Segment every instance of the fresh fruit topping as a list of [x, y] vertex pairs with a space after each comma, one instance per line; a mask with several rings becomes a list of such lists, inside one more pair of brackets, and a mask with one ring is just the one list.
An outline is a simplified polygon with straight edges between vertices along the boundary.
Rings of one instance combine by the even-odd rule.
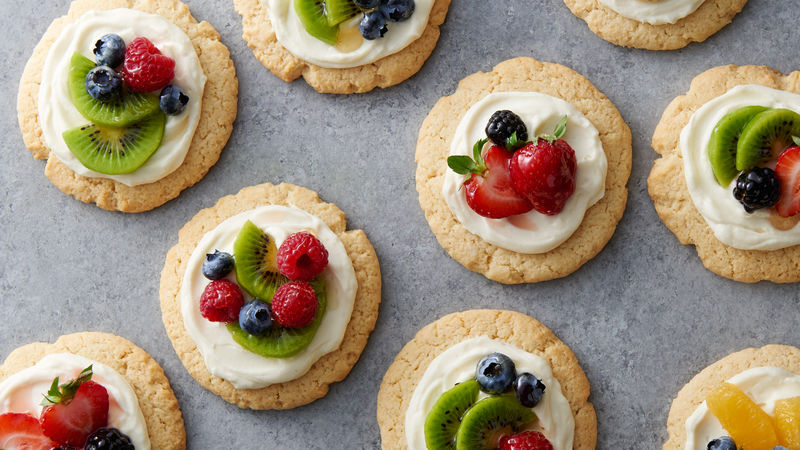
[[492, 449], [497, 448], [501, 437], [517, 431], [536, 420], [536, 416], [531, 409], [520, 405], [515, 399], [505, 396], [491, 396], [478, 401], [464, 414], [456, 436], [456, 450], [464, 450], [483, 449], [488, 448]]
[[555, 129], [553, 135], [537, 137], [536, 142], [530, 143], [522, 147], [513, 154], [509, 167], [511, 181], [516, 192], [524, 195], [538, 212], [548, 215], [558, 214], [564, 207], [567, 201], [574, 192], [577, 167], [575, 152], [566, 141], [561, 139], [566, 130], [567, 116], [564, 116]]
[[244, 331], [252, 335], [260, 335], [266, 332], [272, 325], [272, 319], [270, 309], [268, 304], [260, 300], [252, 300], [244, 305], [240, 311], [238, 319], [240, 328]]
[[359, 9], [355, 3], [350, 0], [325, 0], [324, 5], [324, 12], [329, 26], [335, 26], [348, 19], [356, 15], [359, 11]]
[[108, 66], [99, 66], [90, 70], [87, 74], [85, 80], [85, 84], [86, 90], [91, 97], [99, 101], [109, 101], [119, 96], [122, 90], [123, 81], [121, 76]]
[[380, 3], [380, 0], [353, 0], [353, 2], [356, 6], [362, 10], [367, 11], [372, 10], [378, 7]]
[[779, 444], [776, 432], [771, 417], [765, 412], [743, 392], [737, 387], [729, 383], [723, 383], [710, 392], [706, 398], [707, 406], [738, 446], [748, 450], [770, 450], [775, 446]]
[[736, 170], [744, 170], [761, 165], [778, 155], [792, 144], [792, 136], [800, 136], [800, 114], [787, 109], [769, 109], [756, 115], [745, 125], [738, 140], [736, 154]]
[[144, 164], [158, 149], [163, 138], [166, 121], [166, 116], [159, 111], [146, 117], [140, 121], [123, 128], [107, 127], [95, 124], [89, 124], [68, 130], [61, 134], [68, 148], [73, 154], [87, 169], [106, 174], [121, 174], [133, 172]]
[[0, 449], [43, 450], [50, 450], [57, 446], [58, 444], [45, 435], [39, 420], [27, 414], [11, 413], [0, 414]]
[[[67, 385], [62, 385], [59, 403], [50, 404], [42, 409], [40, 420], [45, 435], [59, 443], [82, 447], [90, 434], [100, 428], [107, 426], [108, 421], [109, 399], [107, 390], [101, 385], [90, 380], [81, 383], [70, 400], [68, 393]], [[57, 377], [46, 397], [46, 402], [58, 396], [58, 380]]]
[[707, 445], [707, 450], [739, 450], [734, 441], [734, 440], [727, 436], [723, 436], [716, 439], [711, 440]]
[[160, 108], [165, 114], [172, 115], [178, 115], [184, 110], [189, 101], [189, 97], [185, 94], [181, 88], [175, 85], [169, 85], [160, 92], [159, 103]]
[[168, 85], [174, 76], [175, 61], [162, 54], [151, 41], [143, 37], [138, 37], [128, 44], [123, 65], [123, 72], [125, 81], [130, 89], [139, 92], [149, 92], [162, 89]]
[[95, 43], [95, 47], [93, 51], [98, 66], [108, 66], [112, 68], [116, 68], [122, 64], [124, 60], [126, 52], [126, 48], [124, 40], [118, 34], [108, 34], [103, 36]]
[[526, 372], [518, 375], [514, 381], [514, 388], [517, 398], [522, 405], [528, 407], [535, 407], [539, 402], [544, 394], [546, 386], [544, 385], [542, 381], [531, 374]]
[[242, 288], [255, 298], [270, 301], [278, 287], [289, 280], [279, 273], [277, 265], [277, 248], [273, 237], [264, 232], [251, 222], [247, 221], [240, 231], [234, 243], [234, 254], [236, 261], [235, 268], [237, 281]]
[[293, 0], [293, 6], [301, 23], [306, 31], [312, 36], [329, 45], [333, 46], [337, 45], [339, 29], [338, 25], [330, 25], [325, 12], [325, 2], [318, 0]]
[[134, 450], [134, 446], [129, 437], [116, 428], [111, 427], [98, 429], [90, 435], [84, 447], [84, 450]]
[[781, 186], [773, 170], [768, 168], [760, 168], [756, 167], [742, 172], [737, 179], [733, 192], [734, 197], [741, 203], [748, 214], [758, 209], [773, 206], [778, 200]]
[[362, 36], [368, 40], [374, 40], [383, 36], [388, 32], [388, 28], [386, 18], [381, 10], [375, 10], [365, 13], [360, 23], [360, 27], [359, 28]]
[[499, 448], [501, 450], [553, 450], [554, 448], [547, 438], [541, 432], [533, 431], [526, 431], [510, 436], [505, 436], [500, 439]]
[[723, 116], [712, 131], [708, 146], [708, 154], [713, 174], [718, 183], [726, 188], [739, 172], [736, 168], [736, 158], [737, 144], [741, 133], [746, 124], [756, 115], [769, 109], [761, 106], [748, 106], [736, 110]]
[[780, 442], [784, 445], [796, 449], [800, 449], [800, 397], [794, 397], [776, 401], [773, 413], [773, 418]]
[[310, 284], [304, 281], [296, 281], [286, 283], [280, 286], [272, 299], [271, 305], [274, 320], [281, 325], [288, 328], [300, 328], [309, 325], [313, 320], [315, 316], [318, 304], [317, 298], [314, 290]]
[[795, 138], [796, 145], [789, 148], [780, 154], [775, 170], [775, 174], [780, 183], [780, 196], [775, 208], [781, 217], [790, 217], [800, 212], [800, 146], [800, 139]]
[[509, 110], [502, 110], [494, 112], [489, 120], [485, 130], [487, 136], [493, 143], [502, 147], [505, 146], [508, 150], [512, 151], [516, 150], [516, 146], [527, 141], [528, 139], [527, 127], [518, 115]]
[[381, 10], [387, 19], [396, 22], [401, 22], [407, 20], [413, 15], [415, 8], [415, 0], [385, 0], [381, 5]]
[[428, 450], [440, 450], [451, 449], [463, 415], [477, 400], [479, 392], [479, 384], [473, 379], [458, 384], [442, 394], [436, 401], [426, 417], [424, 431], [426, 446]]
[[206, 259], [202, 265], [202, 272], [205, 277], [211, 280], [216, 280], [221, 279], [228, 275], [235, 267], [235, 262], [232, 255], [215, 249], [214, 254], [210, 253], [206, 254]]
[[278, 249], [277, 258], [277, 265], [281, 273], [289, 279], [305, 281], [310, 281], [322, 272], [328, 264], [328, 252], [320, 240], [312, 234], [307, 232], [297, 232], [287, 237]]
[[208, 320], [214, 322], [230, 322], [237, 321], [239, 316], [239, 312], [244, 303], [242, 294], [238, 286], [234, 283], [225, 279], [211, 281], [205, 288], [200, 299], [200, 307], [201, 315]]
[[90, 381], [93, 375], [92, 366], [90, 365], [79, 373], [79, 375], [75, 379], [63, 384], [59, 384], [59, 377], [55, 377], [48, 392], [44, 394], [44, 398], [41, 403], [42, 406], [64, 403], [69, 403], [74, 397], [79, 387], [84, 383]]
[[778, 445], [779, 446], [775, 446], [772, 450], [792, 450], [788, 448]]
[[516, 371], [514, 362], [507, 356], [501, 353], [493, 353], [482, 358], [478, 363], [476, 370], [476, 379], [480, 386], [482, 391], [491, 394], [500, 394], [509, 390], [516, 377]]

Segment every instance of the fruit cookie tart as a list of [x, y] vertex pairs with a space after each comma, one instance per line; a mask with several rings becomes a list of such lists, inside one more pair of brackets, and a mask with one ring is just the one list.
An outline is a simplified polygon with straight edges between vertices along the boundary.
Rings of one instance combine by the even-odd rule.
[[435, 47], [439, 34], [439, 27], [443, 22], [451, 0], [234, 0], [235, 7], [243, 19], [243, 37], [263, 65], [283, 80], [289, 82], [301, 76], [318, 92], [350, 94], [369, 91], [376, 87], [387, 87], [400, 83], [417, 72]]
[[[18, 101], [19, 118], [25, 141], [36, 157], [49, 159], [45, 173], [59, 188], [83, 201], [95, 202], [103, 208], [134, 212], [151, 209], [167, 201], [201, 178], [216, 160], [229, 135], [235, 114], [236, 84], [232, 64], [215, 31], [207, 23], [197, 24], [184, 5], [176, 1], [164, 0], [146, 5], [142, 9], [116, 8], [112, 6], [128, 6], [126, 2], [117, 2], [104, 10], [94, 10], [90, 2], [79, 0], [73, 3], [67, 16], [54, 22], [37, 47], [23, 74]], [[155, 13], [164, 11], [170, 7], [166, 17]], [[214, 113], [213, 125], [208, 123]]]
[[667, 108], [653, 136], [653, 147], [663, 157], [655, 162], [648, 181], [648, 188], [661, 218], [683, 244], [694, 244], [705, 266], [716, 273], [736, 280], [750, 282], [765, 280], [788, 282], [800, 280], [799, 253], [800, 229], [797, 225], [800, 209], [798, 190], [800, 161], [800, 96], [795, 85], [797, 74], [784, 76], [765, 67], [747, 66], [727, 66], [709, 70], [695, 78], [687, 95], [676, 98]]
[[603, 39], [617, 45], [653, 50], [670, 50], [682, 48], [693, 42], [702, 42], [725, 26], [742, 10], [747, 0], [563, 0], [569, 9], [577, 16], [585, 21], [593, 32]]
[[212, 209], [202, 211], [181, 230], [179, 244], [169, 252], [162, 276], [162, 309], [165, 325], [179, 355], [192, 375], [205, 387], [238, 406], [256, 409], [285, 409], [313, 401], [326, 393], [328, 384], [343, 379], [357, 359], [375, 322], [380, 296], [380, 276], [376, 255], [362, 231], [344, 231], [344, 216], [335, 206], [321, 202], [312, 191], [284, 184], [279, 186], [264, 185], [246, 189], [234, 196], [224, 198]]
[[740, 450], [800, 450], [800, 349], [782, 345], [769, 345], [758, 349], [747, 349], [731, 354], [705, 369], [684, 386], [673, 401], [668, 420], [669, 439], [664, 446], [664, 450]]
[[596, 424], [593, 407], [588, 401], [589, 385], [573, 353], [542, 324], [526, 315], [509, 311], [474, 310], [446, 316], [422, 329], [402, 350], [384, 377], [378, 397], [378, 417], [384, 448], [432, 449], [553, 449], [557, 450], [595, 448]]
[[13, 351], [0, 368], [0, 449], [84, 449], [89, 450], [112, 449], [185, 449], [185, 432], [179, 407], [161, 367], [150, 356], [130, 342], [117, 336], [101, 333], [80, 333], [60, 337], [54, 344], [37, 343], [24, 346]]
[[454, 95], [440, 99], [422, 125], [417, 146], [417, 188], [422, 208], [437, 239], [453, 257], [467, 268], [504, 283], [537, 282], [567, 275], [597, 254], [610, 238], [624, 209], [627, 193], [625, 186], [630, 171], [631, 149], [630, 131], [611, 102], [584, 78], [563, 66], [539, 62], [529, 58], [519, 58], [502, 63], [489, 73], [479, 73], [462, 80]]

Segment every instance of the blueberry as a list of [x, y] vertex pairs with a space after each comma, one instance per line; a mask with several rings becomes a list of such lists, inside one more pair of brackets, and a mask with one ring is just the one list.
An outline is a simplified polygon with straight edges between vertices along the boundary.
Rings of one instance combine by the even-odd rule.
[[724, 436], [719, 438], [711, 440], [707, 445], [707, 450], [738, 450], [738, 449], [733, 439], [727, 436]]
[[776, 446], [771, 450], [791, 450], [787, 448], [782, 446]]
[[254, 300], [245, 304], [239, 312], [239, 326], [246, 332], [252, 335], [261, 335], [271, 327], [272, 323], [271, 313], [268, 304], [259, 300]]
[[203, 275], [210, 280], [218, 280], [223, 278], [233, 270], [234, 266], [234, 259], [232, 255], [228, 253], [216, 250], [213, 254], [210, 253], [206, 255], [206, 259], [203, 263], [202, 268]]
[[368, 40], [373, 40], [384, 36], [388, 29], [385, 17], [381, 11], [375, 10], [376, 11], [366, 12], [360, 23], [360, 31], [363, 37]]
[[85, 79], [85, 86], [87, 91], [92, 98], [101, 101], [107, 101], [113, 99], [119, 95], [122, 89], [123, 81], [121, 76], [108, 66], [98, 66], [88, 72]]
[[516, 377], [516, 371], [514, 362], [504, 354], [498, 353], [493, 353], [479, 360], [476, 370], [476, 379], [484, 392], [491, 394], [499, 394], [509, 390]]
[[183, 111], [189, 100], [189, 97], [183, 92], [181, 88], [175, 85], [168, 85], [161, 91], [159, 103], [161, 110], [166, 114], [171, 115], [175, 115], [179, 114]]
[[353, 2], [356, 6], [362, 10], [371, 10], [376, 8], [379, 6], [380, 0], [353, 0]]
[[415, 0], [386, 0], [381, 6], [381, 10], [388, 19], [395, 22], [401, 22], [410, 18], [414, 12], [415, 8]]
[[522, 373], [514, 380], [514, 387], [517, 398], [522, 405], [531, 408], [536, 406], [540, 401], [544, 393], [546, 387], [541, 380], [529, 373]]
[[123, 63], [125, 54], [126, 46], [124, 41], [118, 34], [109, 34], [100, 38], [96, 43], [93, 51], [98, 65], [105, 65], [111, 67], [117, 67]]

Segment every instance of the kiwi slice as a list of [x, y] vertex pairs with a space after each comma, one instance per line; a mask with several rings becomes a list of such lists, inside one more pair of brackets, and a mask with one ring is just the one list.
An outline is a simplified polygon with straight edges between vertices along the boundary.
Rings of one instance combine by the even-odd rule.
[[348, 19], [356, 15], [360, 10], [354, 3], [352, 0], [324, 0], [324, 10], [328, 25], [335, 26]]
[[736, 110], [722, 117], [713, 130], [708, 145], [708, 154], [714, 176], [717, 182], [726, 188], [739, 172], [736, 168], [736, 160], [737, 144], [741, 133], [746, 124], [756, 115], [770, 108], [760, 106], [748, 106]]
[[460, 426], [456, 435], [456, 450], [494, 449], [501, 436], [511, 434], [518, 431], [526, 425], [536, 421], [536, 414], [529, 408], [525, 407], [513, 396], [491, 396], [483, 399], [474, 404], [463, 416]]
[[100, 173], [112, 175], [129, 173], [134, 171], [144, 164], [155, 152], [159, 147], [163, 137], [166, 121], [166, 115], [159, 110], [132, 125], [124, 128], [115, 128], [102, 126], [95, 124], [90, 124], [64, 131], [62, 136], [68, 148], [86, 168]]
[[450, 449], [454, 447], [455, 437], [461, 423], [461, 418], [465, 411], [476, 402], [480, 388], [478, 382], [474, 379], [458, 384], [441, 395], [428, 414], [425, 421], [424, 431], [426, 446], [430, 450]]
[[248, 220], [241, 229], [234, 243], [235, 270], [237, 281], [241, 287], [254, 297], [270, 303], [278, 287], [290, 280], [280, 274], [277, 264], [277, 246], [272, 236], [264, 232]]
[[330, 25], [325, 10], [325, 4], [324, 0], [293, 0], [293, 5], [300, 21], [306, 31], [312, 36], [332, 46], [336, 45], [338, 41], [338, 35], [339, 29], [337, 25]]
[[68, 78], [68, 89], [72, 102], [78, 111], [88, 120], [99, 125], [109, 127], [125, 127], [141, 120], [159, 110], [159, 100], [155, 95], [130, 91], [124, 88], [121, 94], [113, 100], [104, 102], [97, 100], [90, 96], [85, 87], [85, 79], [88, 72], [96, 66], [94, 62], [79, 53], [74, 53], [70, 62]]
[[771, 159], [777, 158], [781, 152], [793, 144], [792, 136], [800, 136], [800, 114], [787, 109], [769, 109], [754, 116], [744, 127], [739, 138], [736, 153], [736, 169], [740, 171], [764, 164]]
[[273, 320], [271, 328], [264, 334], [255, 336], [248, 333], [240, 328], [238, 322], [231, 322], [226, 325], [234, 340], [247, 350], [265, 357], [278, 358], [286, 358], [297, 354], [311, 343], [320, 325], [325, 313], [327, 302], [325, 284], [320, 278], [310, 283], [315, 291], [318, 301], [318, 307], [313, 321], [307, 326], [295, 329], [282, 327]]

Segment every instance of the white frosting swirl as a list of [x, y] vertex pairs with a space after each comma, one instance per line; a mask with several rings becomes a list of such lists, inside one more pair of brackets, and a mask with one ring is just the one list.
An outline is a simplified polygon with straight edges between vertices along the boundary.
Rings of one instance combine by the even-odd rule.
[[[178, 27], [163, 17], [130, 9], [115, 9], [102, 11], [89, 11], [65, 28], [50, 48], [43, 68], [38, 100], [39, 121], [46, 144], [65, 165], [77, 174], [88, 177], [108, 178], [130, 186], [134, 186], [154, 182], [168, 175], [181, 165], [190, 147], [200, 117], [202, 98], [206, 79], [190, 38]], [[177, 116], [168, 116], [163, 138], [159, 148], [140, 168], [130, 174], [110, 175], [102, 174], [88, 169], [73, 155], [63, 140], [62, 132], [89, 123], [78, 111], [73, 104], [68, 89], [68, 71], [72, 55], [78, 52], [94, 61], [93, 51], [95, 42], [104, 35], [111, 33], [119, 34], [127, 44], [137, 37], [147, 37], [162, 53], [175, 61], [175, 76], [172, 84], [178, 85], [190, 98], [185, 110]]]
[[691, 14], [699, 8], [705, 0], [599, 0], [603, 5], [623, 16], [637, 21], [654, 25], [668, 24], [672, 24], [685, 17]]

